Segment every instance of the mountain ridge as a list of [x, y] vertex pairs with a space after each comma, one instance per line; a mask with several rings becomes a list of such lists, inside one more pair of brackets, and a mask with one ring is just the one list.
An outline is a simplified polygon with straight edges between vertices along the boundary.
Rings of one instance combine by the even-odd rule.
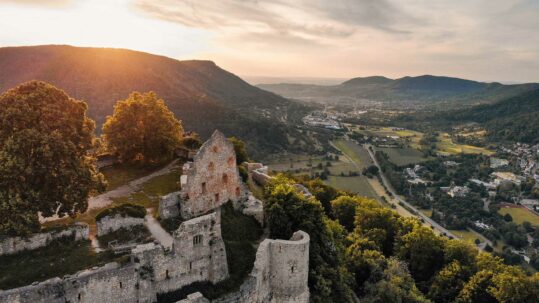
[[270, 150], [277, 150], [287, 145], [286, 133], [287, 123], [294, 118], [291, 112], [306, 111], [305, 107], [275, 94], [250, 85], [237, 76], [221, 68], [212, 61], [202, 60], [191, 60], [181, 61], [163, 56], [125, 49], [107, 48], [77, 47], [64, 45], [43, 45], [39, 46], [10, 47], [0, 48], [0, 93], [25, 81], [38, 80], [50, 83], [65, 91], [74, 98], [86, 101], [89, 106], [88, 113], [100, 126], [108, 115], [112, 114], [113, 106], [117, 100], [125, 99], [133, 91], [155, 91], [182, 122], [186, 130], [194, 130], [207, 138], [217, 127], [230, 136], [234, 135]]

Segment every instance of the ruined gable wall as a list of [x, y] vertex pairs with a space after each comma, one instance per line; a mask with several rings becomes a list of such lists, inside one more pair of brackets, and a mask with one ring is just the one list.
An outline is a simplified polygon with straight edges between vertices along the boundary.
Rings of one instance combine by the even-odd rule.
[[187, 177], [185, 184], [183, 184], [180, 196], [180, 210], [183, 218], [192, 218], [217, 208], [230, 200], [235, 203], [243, 198], [245, 191], [238, 172], [233, 144], [219, 131], [215, 131], [211, 138], [203, 144], [195, 157], [190, 169], [184, 173]]

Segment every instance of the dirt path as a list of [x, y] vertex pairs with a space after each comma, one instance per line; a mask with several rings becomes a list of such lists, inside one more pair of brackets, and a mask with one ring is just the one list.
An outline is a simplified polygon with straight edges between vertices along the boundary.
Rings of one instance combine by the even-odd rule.
[[[88, 207], [87, 212], [93, 209], [99, 209], [104, 208], [112, 204], [114, 198], [124, 197], [136, 192], [141, 189], [141, 185], [153, 178], [159, 176], [169, 173], [176, 168], [178, 161], [179, 160], [175, 160], [166, 166], [145, 176], [131, 181], [127, 184], [123, 185], [119, 187], [88, 199]], [[41, 223], [53, 221], [60, 219], [58, 216], [55, 216], [44, 218], [40, 216], [40, 221]]]
[[162, 245], [166, 248], [172, 248], [173, 242], [173, 237], [165, 230], [162, 227], [156, 219], [151, 215], [153, 209], [147, 209], [148, 214], [145, 216], [145, 220], [144, 224], [155, 239]]
[[111, 204], [113, 198], [124, 197], [129, 195], [139, 190], [140, 190], [142, 184], [155, 177], [163, 175], [170, 173], [176, 166], [179, 160], [175, 160], [169, 164], [161, 169], [143, 177], [131, 181], [127, 184], [97, 196], [90, 198], [88, 202], [88, 210], [98, 208], [102, 208], [107, 206]]

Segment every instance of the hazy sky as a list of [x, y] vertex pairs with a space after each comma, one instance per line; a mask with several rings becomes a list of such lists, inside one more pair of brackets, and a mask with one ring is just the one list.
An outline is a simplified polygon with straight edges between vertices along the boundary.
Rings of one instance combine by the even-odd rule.
[[66, 44], [82, 46], [120, 47], [150, 52], [180, 59], [211, 59], [222, 67], [240, 75], [278, 76], [345, 77], [376, 75], [394, 77], [425, 74], [446, 75], [481, 80], [514, 81], [539, 81], [539, 0], [248, 0], [0, 0], [0, 46], [50, 44]]

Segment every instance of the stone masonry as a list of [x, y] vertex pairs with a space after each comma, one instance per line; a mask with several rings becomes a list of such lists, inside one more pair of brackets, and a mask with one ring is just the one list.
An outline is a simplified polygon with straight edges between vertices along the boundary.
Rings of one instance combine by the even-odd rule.
[[194, 158], [194, 162], [187, 162], [183, 168], [183, 174], [181, 177], [181, 190], [177, 196], [178, 203], [174, 203], [172, 198], [169, 197], [163, 201], [160, 210], [160, 217], [165, 218], [172, 217], [177, 211], [173, 208], [178, 207], [180, 215], [184, 219], [192, 218], [206, 213], [219, 207], [229, 201], [232, 201], [235, 207], [238, 208], [238, 202], [246, 199], [247, 195], [245, 187], [241, 181], [236, 163], [236, 157], [233, 145], [222, 133], [216, 130], [213, 134], [210, 139], [203, 144]]
[[66, 237], [72, 237], [76, 240], [87, 240], [89, 237], [89, 228], [87, 224], [81, 223], [74, 224], [75, 225], [62, 230], [34, 234], [28, 238], [16, 237], [0, 238], [0, 255], [14, 254], [24, 250], [32, 250], [47, 246], [53, 240]]
[[114, 216], [106, 216], [102, 218], [96, 222], [97, 228], [97, 233], [98, 237], [118, 230], [122, 228], [128, 228], [136, 225], [140, 225], [144, 224], [144, 218], [139, 218], [124, 216], [118, 214]]

